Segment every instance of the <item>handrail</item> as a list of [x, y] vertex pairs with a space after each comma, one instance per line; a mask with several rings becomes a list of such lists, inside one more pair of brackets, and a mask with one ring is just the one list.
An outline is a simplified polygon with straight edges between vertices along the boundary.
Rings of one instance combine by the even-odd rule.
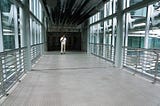
[[[159, 49], [155, 49], [137, 48], [123, 46], [123, 66], [128, 68], [132, 70], [134, 70], [133, 73], [134, 76], [137, 73], [141, 73], [147, 76], [148, 76], [153, 79], [153, 83], [154, 83], [158, 80], [160, 80], [160, 51]], [[90, 47], [90, 50], [91, 54], [95, 55], [99, 57], [112, 62], [113, 64], [115, 61], [115, 50], [114, 46], [110, 44], [96, 43], [89, 43]]]
[[19, 50], [26, 49], [28, 47], [23, 47], [21, 48], [13, 49], [1, 52], [0, 51], [0, 55], [4, 55], [8, 53], [14, 52]]
[[[19, 81], [19, 79], [23, 76], [26, 71], [26, 60], [27, 56], [26, 58], [27, 47], [21, 47], [23, 48], [14, 49], [2, 52], [0, 52], [0, 98], [4, 96], [5, 95], [7, 95], [7, 93], [12, 87], [15, 83]], [[39, 43], [41, 44], [36, 44], [31, 46], [30, 55], [31, 53], [32, 64], [34, 64], [41, 55], [42, 44], [44, 43]]]
[[135, 73], [139, 72], [152, 78], [153, 78], [153, 83], [154, 83], [158, 80], [160, 80], [160, 67], [159, 69], [160, 64], [158, 63], [160, 63], [160, 59], [159, 54], [160, 56], [160, 50], [156, 49], [151, 49], [139, 48], [123, 47], [124, 51], [123, 61], [123, 65], [128, 68], [130, 68], [134, 70], [134, 74], [137, 74]]

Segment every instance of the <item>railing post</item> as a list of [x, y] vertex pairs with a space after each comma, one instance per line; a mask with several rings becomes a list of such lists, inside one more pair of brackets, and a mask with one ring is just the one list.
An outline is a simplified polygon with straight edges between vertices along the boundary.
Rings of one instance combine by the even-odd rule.
[[138, 59], [139, 55], [138, 57], [139, 52], [138, 54], [139, 50], [138, 49], [134, 51], [136, 51], [136, 61], [135, 66], [136, 64], [135, 69], [135, 70], [133, 74], [134, 76], [138, 70], [137, 71], [138, 65]]
[[4, 82], [3, 77], [3, 71], [2, 60], [2, 56], [0, 56], [0, 81], [1, 85], [0, 83], [0, 88], [2, 91], [2, 95], [5, 95], [4, 84], [3, 80]]
[[158, 72], [158, 68], [159, 62], [158, 64], [159, 60], [159, 55], [155, 50], [154, 52], [157, 56], [156, 55], [157, 59], [156, 57], [155, 69], [154, 80], [152, 83], [155, 83], [157, 79], [156, 77], [157, 77]]

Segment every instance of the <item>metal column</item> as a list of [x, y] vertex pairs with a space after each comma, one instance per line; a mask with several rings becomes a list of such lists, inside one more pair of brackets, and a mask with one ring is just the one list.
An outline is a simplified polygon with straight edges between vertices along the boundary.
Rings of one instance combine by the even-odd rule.
[[115, 60], [115, 66], [119, 68], [122, 68], [123, 64], [122, 59], [123, 61], [123, 53], [122, 52], [123, 48], [122, 50], [123, 40], [123, 27], [121, 26], [125, 26], [123, 24], [123, 15], [122, 11], [123, 7], [122, 9], [123, 5], [123, 0], [118, 0], [117, 3], [118, 1], [117, 5], [118, 3], [117, 16], [117, 30], [116, 41], [116, 45]]
[[147, 12], [146, 17], [147, 15], [146, 20], [146, 24], [145, 35], [144, 48], [148, 48], [149, 44], [148, 46], [149, 42], [149, 33], [150, 21], [151, 9], [150, 10], [151, 6], [149, 4], [147, 7], [147, 11], [146, 14]]
[[0, 9], [0, 52], [3, 52], [4, 51], [3, 44], [3, 34], [2, 21], [2, 14]]
[[26, 47], [27, 45], [26, 55], [25, 62], [27, 66], [25, 69], [28, 71], [31, 70], [31, 53], [30, 38], [30, 26], [29, 22], [30, 24], [29, 17], [30, 19], [29, 14], [29, 7], [28, 9], [29, 5], [29, 1], [27, 0], [23, 0], [23, 3], [26, 7], [23, 8], [22, 13], [22, 24], [23, 22], [22, 29], [22, 35], [24, 39], [23, 40], [23, 41], [25, 45]]

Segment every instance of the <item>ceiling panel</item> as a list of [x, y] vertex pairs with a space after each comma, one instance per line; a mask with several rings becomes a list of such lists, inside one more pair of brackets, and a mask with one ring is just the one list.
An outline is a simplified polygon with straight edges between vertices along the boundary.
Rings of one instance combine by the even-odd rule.
[[43, 0], [43, 2], [45, 6], [48, 11], [48, 13], [54, 25], [61, 26], [63, 25], [68, 26], [75, 26], [81, 24], [83, 22], [92, 15], [96, 13], [98, 11], [97, 7], [103, 6], [101, 5], [108, 0]]

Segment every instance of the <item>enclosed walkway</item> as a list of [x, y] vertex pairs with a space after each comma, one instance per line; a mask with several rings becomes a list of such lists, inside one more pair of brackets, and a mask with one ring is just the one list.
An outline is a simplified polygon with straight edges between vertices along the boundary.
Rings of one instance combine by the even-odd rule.
[[76, 52], [72, 52], [61, 55], [56, 52], [49, 52], [42, 56], [32, 69], [17, 86], [5, 100], [1, 106], [160, 106], [160, 96], [159, 94], [160, 90], [160, 86], [157, 84], [153, 84], [138, 75], [134, 76], [128, 72], [124, 69], [122, 70], [115, 68], [112, 64], [108, 62], [91, 55], [83, 53]]

